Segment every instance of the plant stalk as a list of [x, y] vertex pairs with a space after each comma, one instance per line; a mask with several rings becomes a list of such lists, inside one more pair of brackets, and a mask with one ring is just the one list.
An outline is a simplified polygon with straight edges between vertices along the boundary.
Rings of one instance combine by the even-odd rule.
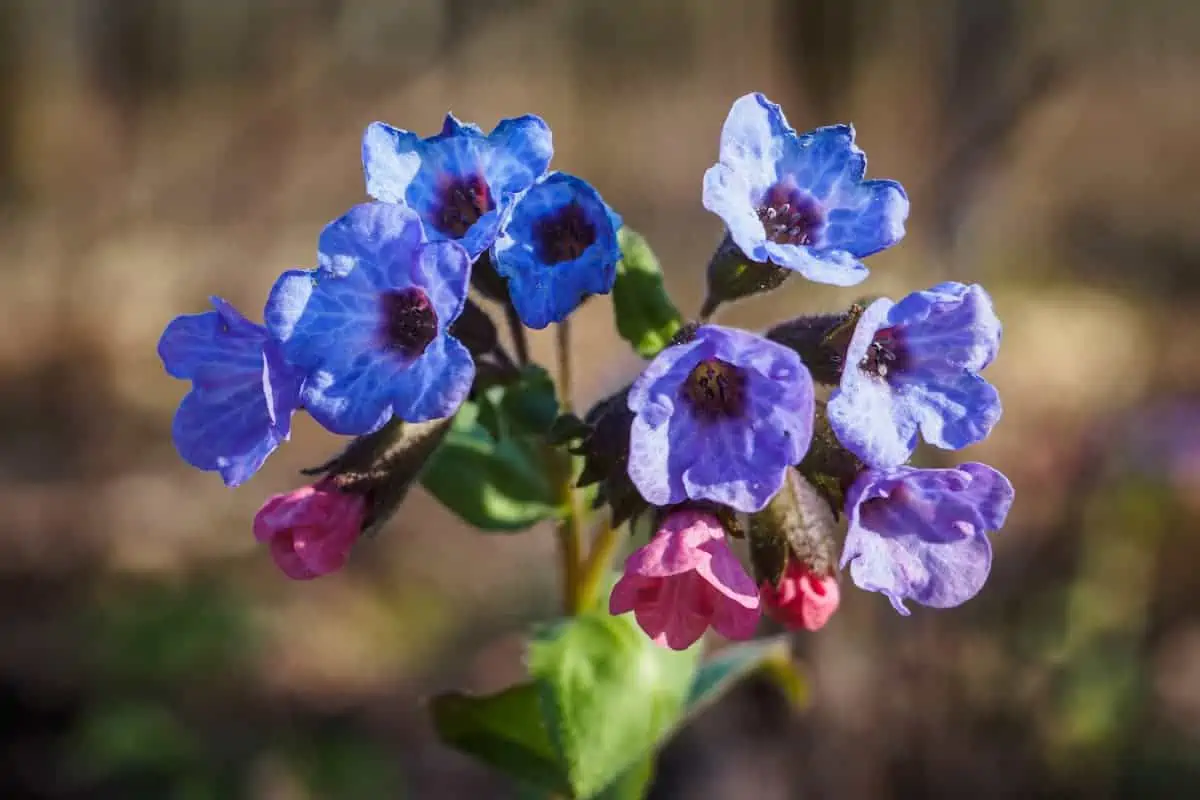
[[[559, 499], [564, 517], [559, 522], [557, 531], [562, 565], [564, 609], [568, 615], [575, 615], [580, 611], [585, 597], [581, 581], [583, 512], [574, 485], [573, 461], [570, 455], [564, 451], [551, 451], [551, 457], [559, 472], [556, 482], [560, 489]], [[570, 333], [569, 322], [565, 320], [556, 324], [556, 342], [559, 391], [563, 413], [571, 413], [572, 376], [570, 358]]]

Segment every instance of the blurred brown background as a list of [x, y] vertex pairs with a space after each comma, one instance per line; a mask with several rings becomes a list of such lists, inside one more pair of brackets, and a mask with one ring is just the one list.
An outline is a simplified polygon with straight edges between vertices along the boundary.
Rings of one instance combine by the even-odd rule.
[[[849, 303], [860, 292], [897, 295], [949, 278], [986, 284], [1007, 328], [1002, 354], [988, 374], [1005, 396], [1006, 415], [989, 442], [962, 454], [925, 454], [929, 463], [987, 460], [1012, 476], [1018, 495], [985, 593], [961, 609], [897, 617], [884, 598], [845, 587], [843, 609], [827, 629], [797, 642], [812, 681], [812, 707], [795, 715], [770, 685], [750, 683], [707, 712], [663, 754], [653, 798], [1079, 798], [1200, 796], [1200, 134], [1200, 5], [1186, 0], [777, 0], [773, 2], [408, 0], [0, 0], [0, 798], [517, 798], [514, 786], [434, 742], [421, 701], [443, 687], [498, 688], [519, 676], [522, 629], [553, 611], [556, 578], [548, 532], [481, 538], [418, 493], [379, 539], [361, 544], [347, 572], [305, 585], [284, 580], [251, 538], [250, 517], [267, 494], [298, 485], [297, 468], [325, 460], [338, 443], [306, 420], [254, 481], [234, 492], [178, 460], [168, 436], [171, 416], [186, 387], [162, 374], [154, 344], [166, 321], [221, 293], [255, 316], [277, 272], [312, 263], [319, 226], [364, 198], [357, 148], [364, 125], [377, 118], [430, 135], [447, 109], [490, 128], [499, 117], [538, 112], [554, 129], [557, 167], [586, 177], [657, 249], [680, 307], [694, 313], [720, 222], [700, 207], [700, 175], [715, 159], [720, 128], [732, 99], [754, 89], [781, 103], [797, 129], [853, 120], [875, 176], [901, 180], [913, 202], [903, 245], [869, 260], [873, 277], [857, 291], [797, 283], [728, 311], [722, 321], [750, 326]], [[583, 309], [576, 331], [582, 405], [634, 375], [637, 362], [615, 335], [603, 297]]]

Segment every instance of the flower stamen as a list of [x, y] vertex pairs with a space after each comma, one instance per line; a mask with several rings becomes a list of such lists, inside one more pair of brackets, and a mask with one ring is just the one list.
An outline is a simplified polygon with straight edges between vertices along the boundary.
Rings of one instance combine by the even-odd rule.
[[859, 365], [860, 369], [870, 375], [886, 379], [890, 372], [904, 369], [908, 361], [907, 350], [901, 338], [900, 333], [894, 326], [878, 330]]
[[435, 228], [442, 233], [453, 238], [461, 238], [479, 218], [496, 207], [488, 186], [481, 175], [473, 175], [463, 178], [454, 178], [440, 188], [440, 203], [434, 212], [432, 221]]
[[533, 226], [534, 243], [539, 260], [547, 264], [557, 264], [578, 259], [596, 241], [597, 235], [596, 227], [588, 218], [585, 210], [581, 204], [574, 200], [555, 211], [537, 220]]
[[746, 376], [742, 369], [721, 359], [705, 359], [693, 369], [683, 385], [685, 396], [695, 410], [705, 417], [711, 418], [740, 416], [744, 412], [746, 403]]
[[414, 359], [421, 355], [437, 334], [438, 322], [437, 314], [425, 292], [416, 286], [403, 289], [387, 291], [380, 295], [380, 304], [382, 315], [380, 334], [384, 347], [409, 359]]
[[825, 214], [820, 205], [807, 194], [777, 183], [766, 194], [756, 211], [758, 217], [763, 226], [767, 239], [778, 244], [789, 244], [806, 246], [816, 244], [825, 225]]

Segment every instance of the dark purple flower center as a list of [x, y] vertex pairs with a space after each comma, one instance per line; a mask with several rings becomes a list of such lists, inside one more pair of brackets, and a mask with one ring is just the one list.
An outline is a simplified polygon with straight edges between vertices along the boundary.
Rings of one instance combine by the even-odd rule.
[[825, 225], [825, 212], [813, 198], [801, 191], [783, 184], [775, 184], [765, 195], [756, 211], [759, 219], [763, 223], [766, 239], [779, 244], [816, 245]]
[[577, 259], [596, 241], [596, 226], [588, 219], [585, 209], [575, 200], [537, 220], [533, 226], [533, 237], [538, 259], [547, 264], [556, 264]]
[[481, 175], [476, 174], [465, 177], [455, 177], [444, 183], [439, 190], [439, 203], [433, 214], [432, 224], [440, 232], [453, 238], [461, 238], [480, 217], [495, 208], [488, 185]]
[[685, 398], [700, 415], [708, 418], [735, 417], [743, 414], [746, 403], [746, 375], [741, 368], [719, 359], [712, 358], [702, 361], [693, 369], [684, 383], [683, 389]]
[[436, 337], [438, 321], [437, 314], [425, 292], [417, 287], [386, 291], [379, 297], [382, 316], [380, 335], [384, 347], [409, 359], [414, 359], [421, 355], [432, 340]]
[[861, 370], [875, 377], [887, 378], [890, 373], [904, 370], [908, 364], [908, 353], [900, 331], [893, 327], [878, 330], [859, 365]]

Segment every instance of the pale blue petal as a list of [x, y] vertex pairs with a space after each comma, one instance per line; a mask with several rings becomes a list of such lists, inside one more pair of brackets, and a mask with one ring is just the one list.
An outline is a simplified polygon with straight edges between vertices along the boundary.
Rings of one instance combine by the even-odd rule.
[[819, 249], [801, 245], [783, 244], [767, 241], [763, 247], [770, 262], [797, 272], [809, 280], [830, 285], [846, 287], [856, 285], [868, 277], [870, 271], [851, 254], [842, 250]]
[[844, 189], [827, 200], [826, 213], [827, 224], [823, 232], [822, 247], [846, 252], [858, 258], [866, 257], [896, 244], [904, 237], [906, 220], [909, 212], [909, 202], [905, 192], [898, 182], [887, 180], [870, 180]]
[[756, 203], [752, 196], [752, 190], [743, 173], [721, 162], [708, 169], [704, 177], [702, 201], [705, 208], [722, 218], [734, 242], [750, 260], [762, 263], [767, 261], [769, 257], [765, 247], [766, 241], [765, 230], [756, 212]]
[[851, 189], [862, 180], [866, 166], [866, 157], [854, 143], [855, 133], [852, 125], [840, 124], [820, 128], [786, 141], [776, 167], [778, 182], [789, 181], [815, 198], [824, 206], [828, 207], [828, 201]]
[[367, 194], [380, 201], [391, 203], [402, 203], [421, 165], [421, 138], [411, 132], [400, 130], [381, 122], [373, 122], [366, 129], [362, 144], [362, 159], [366, 183]]
[[901, 391], [902, 401], [909, 407], [914, 418], [919, 421], [922, 437], [931, 444], [944, 449], [959, 449], [978, 442], [987, 437], [1002, 415], [1002, 405], [997, 390], [980, 376], [964, 372], [954, 376], [930, 375], [906, 375]]

